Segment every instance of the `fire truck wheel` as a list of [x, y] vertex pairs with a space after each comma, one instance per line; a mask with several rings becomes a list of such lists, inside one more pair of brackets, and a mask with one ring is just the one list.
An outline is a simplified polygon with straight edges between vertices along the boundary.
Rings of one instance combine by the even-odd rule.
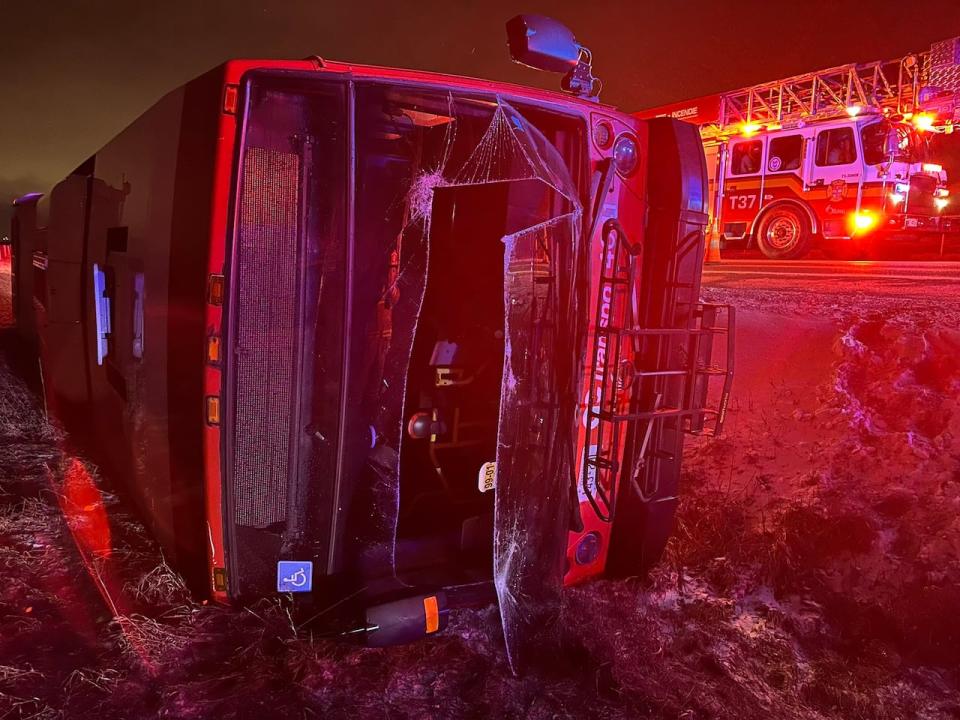
[[772, 259], [794, 259], [804, 256], [809, 250], [812, 238], [808, 219], [801, 209], [788, 205], [780, 205], [769, 210], [761, 219], [756, 235], [758, 247], [765, 256]]

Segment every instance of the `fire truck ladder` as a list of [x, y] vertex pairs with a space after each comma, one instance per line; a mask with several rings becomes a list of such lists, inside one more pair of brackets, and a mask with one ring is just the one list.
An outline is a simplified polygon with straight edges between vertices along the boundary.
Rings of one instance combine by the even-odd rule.
[[761, 84], [723, 94], [721, 98], [718, 121], [701, 128], [704, 138], [738, 132], [745, 125], [777, 125], [811, 119], [825, 119], [844, 116], [867, 109], [901, 115], [917, 112], [930, 103], [953, 109], [960, 92], [960, 37], [933, 44], [930, 51], [911, 54], [894, 60], [844, 65]]
[[[595, 320], [596, 333], [590, 365], [591, 393], [585, 413], [585, 449], [580, 478], [580, 489], [602, 522], [613, 521], [617, 491], [624, 469], [641, 498], [648, 498], [657, 488], [639, 488], [634, 470], [643, 464], [648, 453], [656, 456], [660, 451], [648, 446], [658, 423], [677, 417], [688, 434], [718, 436], [722, 431], [733, 375], [735, 313], [729, 305], [698, 302], [693, 307], [691, 326], [640, 327], [634, 320], [633, 294], [639, 258], [622, 231], [608, 232], [605, 227], [602, 258], [612, 258], [612, 272], [601, 271]], [[624, 345], [633, 349], [648, 347], [642, 356], [658, 358], [649, 366], [638, 367], [637, 362], [620, 358]], [[723, 365], [710, 362], [716, 336], [724, 336], [726, 347]], [[709, 385], [712, 379], [722, 381], [715, 406], [708, 407]], [[678, 260], [674, 259], [666, 287], [691, 286], [677, 281]], [[702, 247], [702, 234], [698, 232], [689, 245], [696, 252]], [[604, 298], [608, 299], [609, 316], [603, 315]], [[623, 326], [616, 326], [616, 315], [621, 314]], [[676, 405], [663, 405], [665, 398]]]

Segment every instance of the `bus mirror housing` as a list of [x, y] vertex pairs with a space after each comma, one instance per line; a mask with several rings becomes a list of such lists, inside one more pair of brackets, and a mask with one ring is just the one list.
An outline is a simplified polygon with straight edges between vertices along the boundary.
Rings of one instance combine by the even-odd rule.
[[592, 57], [589, 50], [577, 42], [571, 30], [557, 20], [541, 15], [517, 15], [506, 23], [509, 50], [512, 61], [537, 69], [549, 72], [566, 73], [562, 83], [563, 90], [577, 96], [596, 100], [599, 95], [601, 84], [592, 74]]
[[506, 27], [511, 58], [516, 62], [537, 69], [550, 72], [566, 73], [574, 69], [579, 62], [581, 49], [571, 30], [561, 23], [551, 18], [539, 15], [518, 15], [507, 22]]

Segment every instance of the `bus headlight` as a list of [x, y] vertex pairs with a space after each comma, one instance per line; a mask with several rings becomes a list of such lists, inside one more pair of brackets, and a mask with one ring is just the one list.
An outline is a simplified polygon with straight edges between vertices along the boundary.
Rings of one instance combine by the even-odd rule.
[[613, 149], [613, 163], [618, 173], [625, 177], [631, 175], [636, 169], [639, 163], [639, 152], [636, 141], [631, 135], [621, 135], [617, 140]]

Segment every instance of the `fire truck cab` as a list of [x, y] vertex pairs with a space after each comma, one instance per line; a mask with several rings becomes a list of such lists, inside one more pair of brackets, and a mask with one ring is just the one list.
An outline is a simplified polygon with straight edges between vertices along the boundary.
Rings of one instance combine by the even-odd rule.
[[711, 196], [710, 239], [722, 247], [738, 243], [757, 248], [770, 259], [797, 259], [818, 244], [829, 256], [852, 257], [894, 244], [911, 247], [930, 241], [941, 243], [960, 232], [958, 218], [951, 215], [947, 177], [929, 140], [937, 133], [950, 134], [960, 117], [960, 37], [934, 44], [931, 50], [890, 61], [846, 65], [644, 111], [637, 115], [643, 118], [668, 116], [698, 125], [706, 152]]

